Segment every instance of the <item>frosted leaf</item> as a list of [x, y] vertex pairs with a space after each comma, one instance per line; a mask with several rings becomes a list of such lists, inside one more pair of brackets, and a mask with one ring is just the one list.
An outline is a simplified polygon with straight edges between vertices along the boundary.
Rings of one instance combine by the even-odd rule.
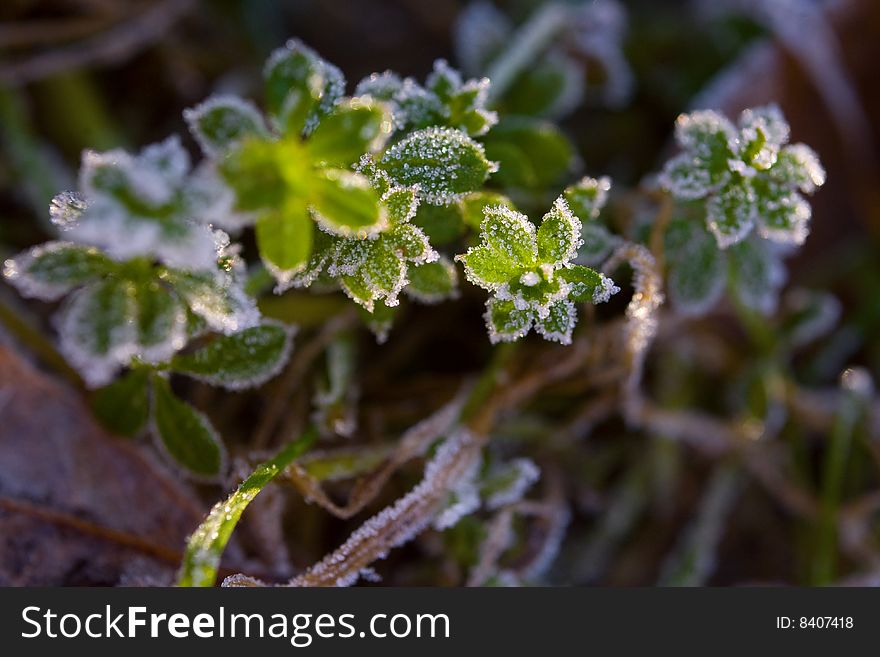
[[376, 191], [365, 176], [356, 172], [339, 169], [323, 169], [312, 182], [310, 210], [313, 218], [322, 230], [344, 237], [373, 235], [387, 227], [387, 212]]
[[156, 364], [165, 362], [186, 345], [188, 335], [186, 309], [178, 296], [154, 280], [136, 285], [134, 293], [137, 307], [137, 347], [134, 356], [147, 363]]
[[392, 307], [398, 304], [397, 298], [407, 281], [406, 275], [407, 271], [406, 263], [390, 248], [381, 241], [377, 241], [376, 246], [363, 264], [359, 274], [364, 283], [370, 291], [371, 299], [384, 299], [385, 304]]
[[260, 386], [279, 373], [288, 360], [292, 345], [293, 330], [279, 323], [264, 323], [227, 336], [220, 336], [196, 350], [189, 353], [176, 356], [171, 363], [172, 370], [230, 390], [240, 390]]
[[710, 310], [718, 301], [723, 294], [727, 279], [727, 258], [724, 252], [719, 250], [713, 238], [696, 222], [684, 220], [672, 223], [667, 234], [667, 246], [669, 269], [668, 291], [669, 296], [677, 311], [685, 315], [700, 315]]
[[797, 192], [786, 193], [781, 190], [768, 189], [758, 193], [756, 201], [756, 214], [758, 226], [758, 232], [763, 238], [783, 244], [802, 245], [809, 232], [809, 222], [812, 212], [809, 203]]
[[484, 209], [484, 219], [481, 225], [481, 236], [484, 244], [488, 246], [500, 257], [523, 266], [528, 266], [534, 264], [538, 256], [537, 233], [534, 224], [524, 215], [504, 206], [494, 206]]
[[670, 192], [674, 197], [685, 200], [690, 200], [703, 198], [718, 188], [719, 184], [723, 184], [725, 176], [714, 179], [710, 170], [703, 166], [703, 162], [689, 152], [684, 152], [673, 158], [666, 163], [658, 179], [660, 186]]
[[[394, 239], [390, 236], [382, 235], [374, 239], [358, 240], [343, 240], [338, 244], [336, 256], [328, 270], [331, 276], [340, 276], [340, 283], [344, 292], [353, 300], [362, 306], [369, 312], [373, 312], [376, 300], [383, 300], [386, 306], [395, 307], [398, 303], [398, 295], [406, 284], [408, 268], [405, 257], [395, 244]], [[396, 228], [411, 228], [407, 223]]]
[[538, 259], [543, 263], [550, 264], [558, 267], [564, 265], [574, 257], [577, 250], [581, 245], [581, 233], [582, 225], [580, 219], [571, 212], [568, 205], [563, 197], [558, 197], [554, 203], [551, 211], [544, 215], [542, 222], [537, 232]]
[[559, 278], [565, 281], [567, 285], [566, 296], [577, 302], [588, 302], [596, 304], [606, 302], [620, 290], [609, 278], [587, 267], [578, 265], [574, 265], [559, 270], [557, 274]]
[[347, 167], [357, 162], [364, 153], [373, 153], [383, 148], [392, 130], [390, 109], [386, 104], [365, 96], [343, 99], [337, 102], [330, 113], [323, 117], [307, 141], [307, 150], [314, 160], [324, 166], [334, 166]]
[[536, 229], [526, 216], [502, 206], [485, 208], [481, 230], [482, 244], [469, 248], [466, 254], [456, 256], [456, 260], [461, 261], [465, 268], [465, 275], [469, 281], [488, 290], [495, 290], [512, 279], [520, 269], [534, 265], [538, 254]]
[[415, 216], [419, 206], [418, 189], [414, 187], [407, 188], [403, 187], [391, 187], [381, 196], [381, 201], [386, 209], [389, 220], [392, 224], [409, 222]]
[[261, 113], [252, 102], [230, 95], [214, 95], [193, 108], [184, 109], [183, 116], [191, 132], [205, 154], [210, 157], [218, 157], [244, 140], [251, 137], [264, 138], [269, 134]]
[[86, 204], [82, 195], [77, 192], [69, 191], [58, 194], [51, 201], [49, 210], [51, 223], [62, 230], [66, 230], [75, 225], [86, 208]]
[[535, 327], [538, 333], [542, 335], [545, 339], [567, 345], [571, 343], [571, 336], [577, 320], [577, 315], [574, 303], [565, 299], [553, 303], [549, 308], [549, 312], [546, 317], [540, 317], [536, 320]]
[[508, 42], [514, 28], [509, 18], [491, 3], [482, 0], [466, 5], [459, 14], [456, 20], [453, 33], [453, 40], [458, 60], [469, 74], [474, 74], [486, 70], [490, 62]]
[[192, 208], [191, 213], [192, 218], [200, 223], [219, 227], [227, 231], [236, 232], [254, 223], [257, 217], [252, 213], [242, 212], [236, 209], [236, 200], [234, 191], [224, 182], [216, 168], [209, 162], [205, 162], [195, 170], [185, 190], [188, 207]]
[[804, 144], [795, 144], [783, 148], [769, 174], [771, 179], [781, 184], [792, 185], [804, 193], [811, 194], [824, 184], [826, 179], [826, 173], [820, 162], [817, 153]]
[[779, 291], [785, 281], [785, 271], [779, 256], [774, 252], [770, 244], [757, 240], [748, 240], [736, 245], [729, 250], [733, 290], [740, 302], [746, 306], [766, 315], [772, 314], [777, 306]]
[[564, 197], [572, 213], [582, 220], [585, 224], [599, 216], [600, 212], [606, 204], [611, 187], [611, 179], [605, 176], [598, 179], [587, 177], [582, 178], [579, 182], [565, 189]]
[[436, 261], [440, 256], [431, 246], [427, 237], [421, 229], [412, 224], [404, 223], [392, 227], [383, 235], [383, 239], [397, 252], [398, 256], [407, 261], [416, 264], [422, 264]]
[[481, 494], [485, 499], [486, 509], [493, 510], [521, 501], [526, 491], [540, 478], [540, 470], [532, 460], [525, 458], [518, 458], [491, 471], [482, 484]]
[[724, 249], [744, 239], [753, 228], [756, 211], [754, 194], [750, 186], [744, 185], [730, 185], [710, 197], [706, 205], [706, 218], [708, 227], [715, 237], [719, 248]]
[[769, 169], [776, 161], [780, 148], [789, 141], [790, 128], [779, 107], [774, 104], [763, 107], [743, 110], [739, 118], [740, 138], [740, 146], [743, 160], [759, 170]]
[[115, 271], [116, 265], [97, 249], [65, 242], [48, 242], [5, 261], [2, 276], [24, 296], [36, 298], [46, 301], [53, 301], [59, 299], [75, 287], [96, 279]]
[[710, 110], [702, 110], [687, 114], [683, 114], [679, 116], [676, 122], [675, 132], [676, 140], [683, 149], [693, 152], [693, 154], [710, 163], [725, 163], [734, 155], [737, 142], [737, 134], [734, 127], [727, 118], [717, 112]]
[[137, 353], [137, 310], [133, 286], [127, 281], [109, 279], [83, 287], [68, 299], [57, 318], [57, 327], [60, 338], [60, 351], [68, 361], [80, 374], [88, 387], [95, 388], [109, 383], [120, 369]]
[[403, 186], [418, 186], [420, 197], [433, 204], [449, 204], [463, 194], [478, 189], [497, 168], [495, 164], [487, 160], [483, 146], [459, 131], [447, 128], [427, 128], [413, 133], [387, 150], [379, 164], [396, 183]]
[[516, 308], [513, 301], [490, 298], [487, 302], [484, 316], [489, 334], [490, 341], [494, 344], [500, 342], [513, 342], [525, 336], [531, 328], [534, 321], [534, 312], [529, 309], [520, 310]]
[[67, 231], [71, 240], [100, 247], [112, 258], [124, 261], [141, 255], [158, 259], [171, 266], [210, 270], [217, 265], [212, 230], [192, 219], [194, 212], [187, 194], [189, 158], [176, 136], [163, 142], [147, 147], [137, 157], [120, 150], [101, 153], [87, 151], [83, 156], [80, 181], [86, 204], [78, 222]]
[[434, 62], [432, 73], [426, 78], [426, 87], [442, 99], [447, 99], [454, 95], [462, 86], [463, 82], [461, 74], [456, 70], [449, 66], [448, 62], [443, 59], [439, 59]]
[[264, 68], [267, 104], [269, 112], [277, 129], [290, 134], [303, 130], [307, 135], [315, 128], [322, 117], [328, 113], [345, 91], [345, 80], [340, 70], [322, 58], [298, 40], [292, 39], [282, 48], [276, 49], [269, 57]]
[[386, 71], [382, 73], [374, 73], [367, 77], [362, 79], [356, 86], [355, 91], [355, 96], [370, 96], [378, 100], [391, 101], [401, 89], [403, 85], [403, 80], [395, 73], [391, 71]]
[[[169, 188], [177, 187], [191, 169], [190, 155], [183, 147], [178, 136], [174, 135], [160, 142], [146, 146], [136, 158], [138, 169], [135, 175], [142, 176], [146, 174], [160, 176]], [[151, 196], [146, 189], [142, 189], [147, 199]], [[164, 193], [159, 196], [159, 202], [163, 201]]]
[[164, 270], [159, 276], [169, 283], [185, 301], [192, 312], [204, 319], [211, 329], [226, 334], [230, 334], [260, 324], [260, 314], [255, 301], [247, 295], [240, 283], [231, 275], [221, 272], [214, 274], [173, 270]]
[[458, 297], [458, 276], [457, 271], [453, 263], [442, 255], [439, 260], [411, 268], [408, 274], [409, 282], [404, 291], [410, 297], [424, 304], [435, 304], [448, 299], [452, 299]]

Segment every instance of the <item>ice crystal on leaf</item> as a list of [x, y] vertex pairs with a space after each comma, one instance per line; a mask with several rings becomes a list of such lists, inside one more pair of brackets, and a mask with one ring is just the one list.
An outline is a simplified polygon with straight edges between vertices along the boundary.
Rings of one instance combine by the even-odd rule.
[[481, 243], [455, 258], [463, 263], [467, 280], [493, 293], [487, 303], [486, 318], [491, 342], [513, 341], [523, 337], [533, 326], [546, 339], [568, 344], [576, 321], [575, 302], [601, 303], [619, 290], [609, 279], [591, 269], [571, 263], [581, 243], [581, 221], [570, 210], [564, 198], [560, 196], [537, 230], [526, 216], [503, 206], [487, 207], [481, 229]]
[[803, 194], [811, 194], [824, 183], [825, 173], [815, 153], [803, 144], [788, 145], [790, 129], [778, 106], [771, 106], [745, 110], [740, 116], [738, 126], [714, 111], [700, 111], [679, 117], [676, 128], [676, 138], [684, 152], [668, 162], [661, 175], [661, 184], [677, 198], [683, 200], [704, 200], [707, 225], [722, 250], [740, 243], [754, 230], [763, 238], [783, 244], [801, 245], [807, 237], [811, 209]]

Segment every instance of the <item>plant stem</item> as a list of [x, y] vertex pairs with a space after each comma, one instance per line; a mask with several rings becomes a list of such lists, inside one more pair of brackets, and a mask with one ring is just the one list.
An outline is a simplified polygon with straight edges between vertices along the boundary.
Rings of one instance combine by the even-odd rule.
[[483, 413], [486, 409], [487, 403], [499, 384], [503, 382], [505, 369], [515, 353], [519, 341], [509, 343], [503, 343], [495, 347], [491, 359], [486, 368], [480, 376], [469, 396], [460, 414], [460, 422], [470, 424], [480, 429], [486, 429], [487, 418], [483, 417]]
[[533, 65], [539, 53], [558, 36], [559, 32], [565, 27], [571, 15], [568, 7], [558, 3], [552, 3], [539, 8], [511, 39], [511, 44], [490, 66], [486, 76], [492, 81], [489, 92], [490, 101], [495, 102], [502, 96], [520, 73], [527, 67]]
[[810, 576], [810, 584], [817, 586], [826, 586], [832, 584], [836, 578], [838, 562], [838, 514], [849, 454], [852, 446], [854, 433], [862, 415], [862, 405], [857, 395], [846, 391], [832, 428], [824, 464], [819, 520], [814, 547], [814, 553]]

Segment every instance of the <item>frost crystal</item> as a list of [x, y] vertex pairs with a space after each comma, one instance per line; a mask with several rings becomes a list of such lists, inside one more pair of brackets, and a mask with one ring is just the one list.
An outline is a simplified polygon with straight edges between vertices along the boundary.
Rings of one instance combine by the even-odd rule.
[[679, 117], [676, 128], [676, 138], [684, 152], [668, 162], [660, 177], [660, 184], [681, 200], [705, 199], [707, 226], [714, 235], [720, 248], [725, 249], [741, 242], [755, 229], [762, 238], [781, 243], [799, 245], [806, 239], [811, 212], [809, 204], [801, 194], [811, 194], [825, 182], [825, 174], [814, 152], [803, 144], [787, 145], [790, 129], [778, 106], [769, 106], [742, 111], [737, 128], [717, 112], [701, 111]]
[[521, 500], [526, 491], [540, 478], [540, 470], [534, 462], [526, 458], [518, 458], [490, 473], [483, 485], [483, 494], [486, 498], [485, 507], [490, 510], [498, 509]]
[[581, 243], [581, 222], [571, 211], [564, 197], [559, 197], [537, 230], [526, 216], [503, 206], [489, 206], [484, 211], [484, 220], [481, 226], [481, 243], [455, 258], [464, 264], [465, 274], [469, 281], [493, 293], [487, 303], [485, 317], [491, 342], [513, 341], [525, 336], [533, 326], [545, 339], [568, 344], [577, 320], [575, 302], [602, 303], [618, 290], [608, 278], [586, 267], [571, 263]]

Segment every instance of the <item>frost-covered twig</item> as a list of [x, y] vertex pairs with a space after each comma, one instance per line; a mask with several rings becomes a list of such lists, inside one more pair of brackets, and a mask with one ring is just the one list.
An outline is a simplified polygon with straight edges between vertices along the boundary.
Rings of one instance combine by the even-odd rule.
[[644, 246], [633, 244], [625, 244], [612, 254], [603, 267], [605, 271], [612, 271], [625, 262], [632, 267], [634, 275], [633, 282], [634, 292], [626, 311], [627, 322], [625, 328], [625, 366], [628, 374], [623, 385], [624, 414], [630, 422], [638, 415], [642, 406], [642, 399], [639, 391], [647, 349], [654, 337], [657, 329], [656, 313], [664, 300], [662, 278], [654, 258]]

